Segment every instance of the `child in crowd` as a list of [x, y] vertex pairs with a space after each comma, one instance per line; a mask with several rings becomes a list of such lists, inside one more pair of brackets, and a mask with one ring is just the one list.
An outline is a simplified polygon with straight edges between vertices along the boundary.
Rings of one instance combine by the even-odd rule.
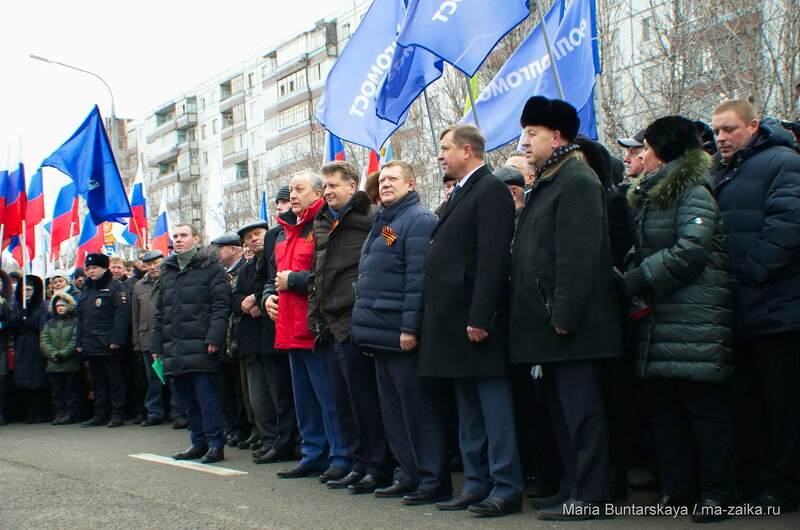
[[47, 366], [46, 370], [52, 387], [52, 400], [55, 417], [52, 421], [52, 425], [61, 425], [74, 423], [79, 420], [79, 359], [76, 349], [76, 330], [77, 320], [74, 316], [75, 304], [74, 298], [65, 292], [61, 291], [55, 294], [51, 301], [51, 309], [53, 316], [47, 323], [42, 331], [40, 339], [41, 350], [47, 359]]

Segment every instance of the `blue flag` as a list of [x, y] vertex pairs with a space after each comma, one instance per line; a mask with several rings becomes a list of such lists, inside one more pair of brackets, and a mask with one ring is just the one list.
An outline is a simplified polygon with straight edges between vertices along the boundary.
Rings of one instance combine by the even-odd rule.
[[267, 200], [266, 191], [262, 191], [261, 202], [259, 210], [259, 218], [264, 221], [268, 222], [269, 221], [267, 205]]
[[379, 89], [377, 104], [377, 115], [381, 118], [400, 124], [410, 106], [426, 87], [441, 77], [443, 70], [443, 61], [423, 48], [414, 46], [406, 47], [398, 45], [395, 52], [391, 68]]
[[104, 221], [113, 221], [125, 223], [124, 219], [132, 216], [131, 208], [103, 125], [99, 110], [96, 105], [81, 125], [69, 139], [51, 155], [42, 162], [42, 166], [54, 167], [71, 177], [75, 184], [77, 193], [86, 200], [93, 224], [98, 224]]
[[[527, 99], [535, 94], [551, 98], [559, 98], [543, 34], [539, 24], [512, 55], [494, 78], [478, 97], [476, 108], [488, 151], [496, 148], [520, 137], [519, 117]], [[581, 119], [580, 132], [591, 138], [596, 138], [596, 126], [594, 118], [593, 93], [595, 74], [600, 70], [596, 50], [596, 31], [593, 0], [573, 0], [561, 21], [564, 0], [560, 0], [551, 7], [545, 18], [564, 91], [564, 99], [576, 108]], [[474, 123], [472, 112], [467, 112], [460, 123]]]
[[471, 77], [475, 74], [485, 59], [501, 38], [526, 18], [530, 12], [530, 0], [461, 0], [453, 1], [431, 0], [411, 0], [400, 30], [397, 36], [397, 42], [402, 46], [418, 46], [424, 48], [437, 55]]
[[406, 118], [405, 113], [395, 123], [379, 118], [376, 113], [376, 103], [379, 87], [391, 68], [397, 45], [395, 41], [397, 30], [405, 14], [405, 4], [403, 0], [375, 0], [328, 75], [323, 93], [316, 110], [316, 119], [332, 133], [342, 139], [377, 151]]

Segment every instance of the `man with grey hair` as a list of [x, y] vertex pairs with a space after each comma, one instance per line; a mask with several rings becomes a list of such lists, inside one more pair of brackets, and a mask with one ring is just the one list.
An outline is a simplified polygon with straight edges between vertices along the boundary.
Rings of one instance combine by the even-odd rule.
[[309, 277], [315, 245], [312, 220], [323, 205], [323, 178], [316, 173], [300, 172], [290, 180], [290, 196], [291, 210], [277, 217], [277, 221], [284, 231], [276, 237], [274, 256], [276, 277], [265, 286], [265, 307], [269, 315], [276, 323], [274, 348], [288, 352], [291, 371], [298, 428], [302, 437], [301, 451], [303, 455], [298, 465], [278, 473], [279, 478], [297, 478], [317, 475], [322, 483], [345, 477], [351, 471], [351, 455], [342, 440], [331, 389], [326, 355], [312, 352], [316, 340], [308, 329], [308, 305]]

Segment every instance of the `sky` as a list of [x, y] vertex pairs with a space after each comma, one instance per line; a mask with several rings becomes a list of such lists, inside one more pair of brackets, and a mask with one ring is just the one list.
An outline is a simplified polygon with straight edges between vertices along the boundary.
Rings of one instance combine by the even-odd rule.
[[139, 119], [161, 104], [226, 70], [239, 62], [313, 26], [314, 22], [345, 6], [355, 4], [354, 0], [229, 0], [221, 2], [174, 0], [138, 0], [130, 3], [102, 0], [28, 0], [24, 2], [3, 2], [0, 12], [3, 28], [0, 35], [0, 163], [5, 165], [9, 144], [14, 153], [21, 147], [27, 174], [32, 174], [40, 162], [65, 142], [97, 103], [104, 118], [110, 116], [110, 95], [105, 86], [95, 77], [59, 66], [31, 59], [28, 54], [34, 54], [100, 74], [113, 91], [116, 115], [121, 118]]

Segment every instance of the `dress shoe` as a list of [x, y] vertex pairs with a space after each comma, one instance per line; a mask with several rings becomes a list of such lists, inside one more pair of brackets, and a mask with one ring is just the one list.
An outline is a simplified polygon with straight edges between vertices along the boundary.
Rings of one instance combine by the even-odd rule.
[[140, 414], [136, 416], [134, 420], [134, 424], [140, 424], [146, 420], [147, 418], [148, 417], [142, 414]]
[[237, 446], [238, 448], [243, 450], [250, 449], [252, 446], [260, 441], [260, 436], [254, 435], [256, 434], [252, 434], [248, 438], [239, 442]]
[[341, 489], [346, 488], [352, 484], [359, 482], [365, 476], [361, 473], [352, 471], [344, 477], [340, 479], [336, 479], [330, 480], [326, 483], [327, 487], [331, 489]]
[[[366, 474], [359, 481], [349, 485], [347, 490], [352, 494], [365, 494], [372, 493], [377, 489], [388, 484], [389, 480], [379, 478], [372, 474]], [[330, 482], [328, 484], [330, 487]]]
[[487, 497], [484, 495], [477, 495], [465, 492], [461, 492], [458, 496], [446, 501], [437, 503], [436, 508], [440, 510], [450, 511], [465, 510], [472, 505], [479, 503]]
[[780, 513], [794, 512], [798, 510], [798, 502], [796, 499], [792, 500], [780, 499], [768, 493], [762, 491], [748, 499], [745, 504], [752, 506], [758, 506], [763, 508], [772, 507], [780, 507]]
[[81, 423], [81, 427], [97, 427], [102, 425], [106, 423], [105, 422], [102, 418], [96, 417], [92, 417], [92, 418]]
[[238, 437], [239, 436], [231, 436], [227, 438], [226, 443], [229, 447], [237, 447], [238, 445], [241, 441]]
[[202, 458], [200, 463], [207, 464], [218, 462], [224, 460], [224, 447], [215, 448], [211, 446]]
[[56, 425], [60, 424], [61, 417], [55, 417], [51, 422], [52, 425]]
[[107, 426], [108, 428], [112, 428], [124, 426], [124, 420], [118, 417], [114, 417], [108, 422]]
[[318, 479], [321, 483], [326, 484], [331, 480], [338, 480], [344, 478], [348, 473], [349, 475], [350, 470], [343, 468], [339, 466], [330, 466], [325, 472], [319, 475]]
[[710, 499], [704, 499], [695, 505], [692, 515], [692, 521], [698, 523], [705, 523], [718, 522], [729, 518], [727, 507], [727, 503], [723, 503]]
[[497, 497], [489, 497], [481, 501], [468, 507], [468, 511], [480, 517], [496, 517], [503, 516], [521, 511], [521, 501], [515, 501], [504, 499]]
[[532, 498], [545, 497], [549, 497], [559, 492], [556, 490], [558, 489], [544, 484], [534, 483], [526, 488], [525, 493], [526, 497]]
[[319, 476], [322, 470], [308, 467], [302, 464], [298, 464], [290, 469], [279, 471], [277, 474], [278, 478], [282, 478], [286, 479], [293, 478], [299, 478], [315, 476]]
[[558, 521], [574, 521], [609, 518], [605, 513], [601, 504], [594, 503], [572, 499], [569, 499], [560, 504], [540, 509], [538, 513], [538, 518], [543, 520]]
[[673, 507], [684, 507], [694, 504], [688, 497], [678, 496], [674, 496], [666, 495], [662, 494], [651, 506], [658, 508]]
[[554, 494], [549, 496], [543, 497], [537, 497], [533, 498], [530, 502], [531, 506], [535, 509], [539, 509], [546, 508], [553, 506], [560, 505], [566, 500], [565, 496], [564, 496], [559, 493]]
[[174, 454], [172, 458], [175, 460], [192, 460], [200, 458], [204, 456], [208, 451], [208, 447], [198, 446], [192, 445], [185, 451]]
[[173, 419], [172, 426], [173, 429], [184, 429], [188, 427], [188, 421], [184, 418], [186, 417], [178, 416], [177, 417]]
[[152, 417], [148, 417], [140, 423], [141, 426], [146, 427], [151, 426], [160, 425], [163, 423], [163, 419], [159, 418]]
[[451, 498], [451, 494], [443, 494], [439, 492], [422, 490], [417, 490], [415, 491], [403, 496], [402, 500], [403, 504], [411, 506], [420, 505], [434, 504]]
[[256, 464], [266, 464], [280, 462], [290, 460], [289, 456], [274, 449], [270, 449], [270, 450], [264, 453], [264, 452], [259, 451], [257, 457], [257, 453], [253, 453], [253, 462]]
[[402, 485], [400, 482], [396, 481], [391, 485], [384, 488], [377, 488], [374, 492], [374, 496], [377, 498], [399, 498], [414, 491], [413, 487]]

